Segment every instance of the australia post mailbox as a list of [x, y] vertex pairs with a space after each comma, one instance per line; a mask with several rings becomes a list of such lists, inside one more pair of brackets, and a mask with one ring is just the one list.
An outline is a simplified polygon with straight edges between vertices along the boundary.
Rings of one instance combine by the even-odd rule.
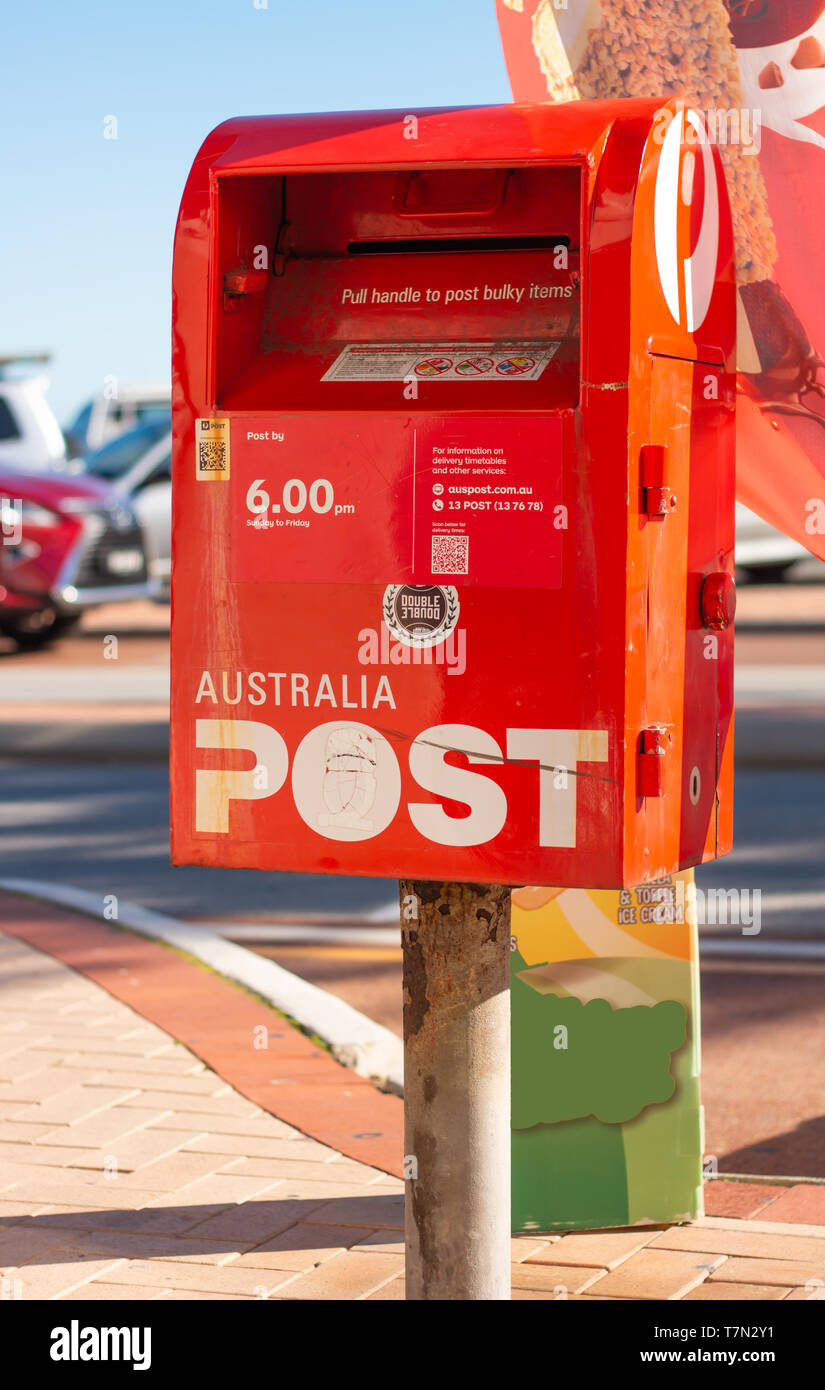
[[730, 218], [721, 166], [699, 115], [675, 102], [632, 101], [425, 111], [308, 115], [228, 121], [209, 136], [196, 159], [183, 196], [174, 251], [173, 859], [180, 863], [520, 884], [611, 886], [639, 883], [724, 853], [731, 839], [734, 369], [735, 306]]

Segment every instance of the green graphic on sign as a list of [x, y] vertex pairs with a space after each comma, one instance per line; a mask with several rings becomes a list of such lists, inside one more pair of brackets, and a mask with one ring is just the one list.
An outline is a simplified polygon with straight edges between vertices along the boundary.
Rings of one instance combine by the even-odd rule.
[[[701, 1214], [701, 1113], [699, 1101], [698, 996], [696, 933], [691, 910], [692, 873], [669, 880], [662, 893], [667, 909], [649, 909], [651, 888], [632, 892], [519, 890], [514, 895], [513, 934], [518, 947], [511, 955], [513, 1082], [512, 1115], [513, 1231], [526, 1231], [631, 1225], [637, 1222], [662, 1222]], [[636, 903], [631, 931], [617, 925], [628, 920], [628, 899]]]

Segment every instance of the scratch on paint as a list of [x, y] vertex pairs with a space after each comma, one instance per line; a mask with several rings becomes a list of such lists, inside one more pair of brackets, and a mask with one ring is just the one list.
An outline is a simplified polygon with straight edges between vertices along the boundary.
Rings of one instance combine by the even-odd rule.
[[377, 731], [388, 739], [394, 738], [403, 743], [417, 743], [422, 746], [434, 748], [445, 753], [457, 753], [471, 758], [477, 762], [486, 762], [502, 766], [523, 766], [550, 773], [565, 772], [568, 776], [619, 785], [618, 779], [607, 775], [590, 773], [567, 767], [545, 764], [540, 760], [526, 760], [499, 754], [484, 753], [478, 750], [467, 750], [451, 744], [444, 744], [419, 737], [413, 739], [410, 735], [400, 730], [377, 726]]

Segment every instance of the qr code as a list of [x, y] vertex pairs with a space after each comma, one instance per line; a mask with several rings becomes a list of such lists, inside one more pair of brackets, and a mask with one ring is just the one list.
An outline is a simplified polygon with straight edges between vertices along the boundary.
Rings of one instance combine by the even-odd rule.
[[467, 574], [469, 557], [469, 536], [432, 536], [431, 569], [433, 574]]
[[226, 469], [226, 443], [224, 439], [217, 439], [202, 440], [198, 441], [198, 449], [199, 471], [205, 471], [220, 472]]

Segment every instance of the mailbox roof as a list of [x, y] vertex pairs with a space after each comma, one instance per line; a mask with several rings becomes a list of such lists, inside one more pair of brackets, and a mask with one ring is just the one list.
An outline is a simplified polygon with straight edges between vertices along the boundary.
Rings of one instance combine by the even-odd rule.
[[[342, 112], [243, 117], [228, 120], [209, 133], [195, 163], [205, 162], [218, 173], [250, 172], [280, 169], [352, 168], [474, 162], [583, 162], [593, 155], [609, 127], [618, 121], [652, 121], [657, 111], [675, 109], [683, 103], [661, 98], [585, 102], [524, 104], [367, 112]], [[417, 123], [415, 139], [408, 134], [413, 116]]]

